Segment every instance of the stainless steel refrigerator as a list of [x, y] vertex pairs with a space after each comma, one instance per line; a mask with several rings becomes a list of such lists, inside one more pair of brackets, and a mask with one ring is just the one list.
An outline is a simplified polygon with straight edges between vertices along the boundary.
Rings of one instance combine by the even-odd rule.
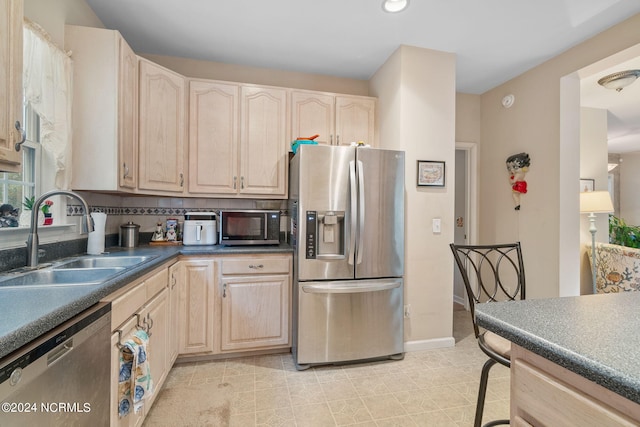
[[294, 248], [293, 337], [292, 350], [297, 369], [304, 369], [312, 365], [387, 357], [403, 358], [404, 198], [404, 152], [358, 147], [301, 145], [290, 163], [289, 209], [291, 217], [291, 241]]

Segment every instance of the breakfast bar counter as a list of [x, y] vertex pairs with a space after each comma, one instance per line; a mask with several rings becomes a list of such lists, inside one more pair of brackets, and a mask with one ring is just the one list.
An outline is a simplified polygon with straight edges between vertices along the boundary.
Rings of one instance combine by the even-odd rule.
[[[578, 383], [570, 384], [575, 392], [581, 394], [587, 389], [587, 394], [599, 399], [606, 394], [608, 406], [633, 417], [640, 413], [640, 364], [637, 359], [640, 352], [640, 292], [626, 292], [615, 294], [604, 294], [479, 304], [474, 311], [479, 325], [507, 339], [512, 342], [512, 418], [514, 414], [514, 379], [518, 381], [528, 375], [514, 376], [514, 358], [521, 357], [528, 362], [544, 365], [545, 369], [551, 367], [553, 371], [553, 378], [561, 377], [565, 383], [576, 379]], [[535, 386], [528, 384], [528, 391], [536, 390]], [[542, 394], [547, 394], [547, 390], [541, 389]], [[564, 390], [562, 396], [568, 393]]]

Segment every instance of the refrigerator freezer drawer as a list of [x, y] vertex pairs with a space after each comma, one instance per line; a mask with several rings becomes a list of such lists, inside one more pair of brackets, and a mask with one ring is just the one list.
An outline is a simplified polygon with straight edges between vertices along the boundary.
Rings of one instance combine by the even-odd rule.
[[322, 282], [299, 282], [298, 297], [298, 324], [295, 348], [296, 364], [301, 365], [331, 363], [367, 359], [395, 355], [403, 352], [403, 280], [398, 278], [369, 280]]

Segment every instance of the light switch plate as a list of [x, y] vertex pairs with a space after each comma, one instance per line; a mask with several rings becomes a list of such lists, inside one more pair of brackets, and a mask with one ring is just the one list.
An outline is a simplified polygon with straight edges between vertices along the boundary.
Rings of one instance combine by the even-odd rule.
[[434, 234], [438, 234], [441, 233], [441, 219], [439, 218], [434, 218], [432, 221], [432, 230]]

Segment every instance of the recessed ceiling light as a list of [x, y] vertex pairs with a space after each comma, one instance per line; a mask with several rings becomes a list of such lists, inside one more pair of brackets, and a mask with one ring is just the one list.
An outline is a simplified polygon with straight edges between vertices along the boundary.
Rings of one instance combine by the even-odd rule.
[[384, 0], [382, 5], [383, 11], [391, 13], [395, 13], [403, 11], [408, 6], [409, 0]]

